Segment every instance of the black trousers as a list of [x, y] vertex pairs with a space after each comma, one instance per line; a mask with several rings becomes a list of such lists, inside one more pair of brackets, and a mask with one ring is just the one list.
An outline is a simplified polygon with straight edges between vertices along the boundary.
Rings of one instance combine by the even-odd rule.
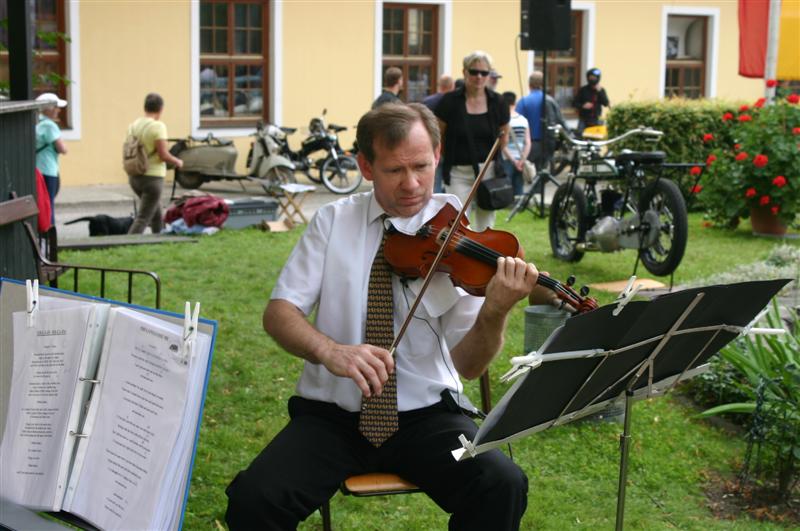
[[225, 519], [232, 531], [255, 529], [293, 529], [334, 495], [342, 481], [352, 475], [375, 471], [396, 473], [419, 486], [434, 502], [451, 515], [449, 527], [454, 530], [516, 530], [527, 505], [527, 479], [521, 469], [497, 449], [457, 463], [449, 452], [459, 447], [458, 436], [463, 433], [471, 439], [477, 430], [475, 423], [463, 414], [450, 411], [442, 404], [399, 414], [399, 431], [379, 448], [375, 448], [357, 431], [358, 414], [345, 411], [332, 404], [292, 397], [289, 402], [290, 421], [246, 469], [238, 473], [226, 490], [229, 500]]

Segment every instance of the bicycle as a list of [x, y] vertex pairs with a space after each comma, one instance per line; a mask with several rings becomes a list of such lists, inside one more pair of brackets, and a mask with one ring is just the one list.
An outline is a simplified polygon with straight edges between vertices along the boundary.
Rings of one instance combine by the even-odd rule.
[[664, 133], [644, 126], [630, 130], [617, 137], [605, 141], [577, 140], [567, 135], [560, 126], [553, 126], [553, 130], [575, 148], [566, 182], [560, 185], [556, 191], [550, 207], [549, 232], [550, 243], [554, 256], [568, 262], [579, 262], [588, 251], [611, 252], [627, 249], [637, 249], [637, 256], [633, 271], [634, 275], [640, 260], [650, 273], [661, 276], [672, 275], [678, 266], [685, 252], [688, 235], [687, 207], [679, 188], [663, 172], [697, 166], [705, 167], [702, 163], [666, 163], [666, 154], [662, 151], [622, 151], [616, 155], [602, 152], [609, 146], [633, 135], [641, 135], [656, 142]]

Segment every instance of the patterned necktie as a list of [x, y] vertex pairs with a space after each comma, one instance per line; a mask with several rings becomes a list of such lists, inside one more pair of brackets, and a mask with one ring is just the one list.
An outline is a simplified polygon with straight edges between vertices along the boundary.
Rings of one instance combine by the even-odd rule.
[[[368, 294], [365, 342], [389, 350], [394, 339], [393, 320], [393, 299], [390, 268], [384, 257], [383, 251], [385, 240], [385, 233], [372, 265], [368, 287]], [[380, 447], [398, 428], [396, 373], [392, 372], [385, 384], [381, 394], [362, 399], [361, 411], [359, 421], [359, 431], [376, 447]]]

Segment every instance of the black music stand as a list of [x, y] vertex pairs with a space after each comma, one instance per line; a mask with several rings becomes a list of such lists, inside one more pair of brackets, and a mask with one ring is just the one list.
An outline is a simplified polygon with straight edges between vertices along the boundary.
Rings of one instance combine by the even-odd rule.
[[553, 332], [538, 352], [526, 357], [509, 374], [520, 376], [483, 422], [473, 441], [460, 437], [462, 448], [452, 451], [456, 460], [466, 459], [533, 433], [578, 419], [601, 410], [624, 392], [626, 398], [624, 428], [622, 433], [617, 513], [617, 529], [622, 529], [630, 434], [631, 405], [633, 400], [666, 394], [679, 382], [706, 370], [708, 359], [744, 331], [775, 294], [791, 280], [779, 279], [702, 287], [666, 294], [649, 301], [636, 301], [611, 304], [572, 318]]

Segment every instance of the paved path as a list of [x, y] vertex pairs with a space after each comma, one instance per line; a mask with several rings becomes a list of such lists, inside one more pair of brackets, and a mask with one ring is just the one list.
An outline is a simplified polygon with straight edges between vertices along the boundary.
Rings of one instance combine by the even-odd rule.
[[[65, 240], [88, 237], [88, 221], [65, 226], [66, 222], [80, 217], [104, 214], [115, 217], [123, 217], [134, 213], [134, 194], [128, 184], [63, 186], [56, 198], [55, 205], [56, 223], [59, 240]], [[255, 182], [243, 181], [218, 181], [205, 184], [198, 190], [230, 199], [239, 199], [253, 197], [266, 197], [263, 189]], [[308, 219], [322, 205], [342, 197], [327, 190], [324, 185], [312, 183], [301, 176], [299, 183], [316, 185], [316, 191], [305, 200], [302, 209], [304, 214]], [[172, 184], [170, 173], [164, 187], [162, 202], [164, 208], [168, 207]], [[364, 180], [357, 192], [372, 190], [372, 183]], [[555, 186], [545, 186], [547, 205], [555, 190]], [[184, 191], [179, 185], [176, 190], [176, 195], [181, 195]]]

